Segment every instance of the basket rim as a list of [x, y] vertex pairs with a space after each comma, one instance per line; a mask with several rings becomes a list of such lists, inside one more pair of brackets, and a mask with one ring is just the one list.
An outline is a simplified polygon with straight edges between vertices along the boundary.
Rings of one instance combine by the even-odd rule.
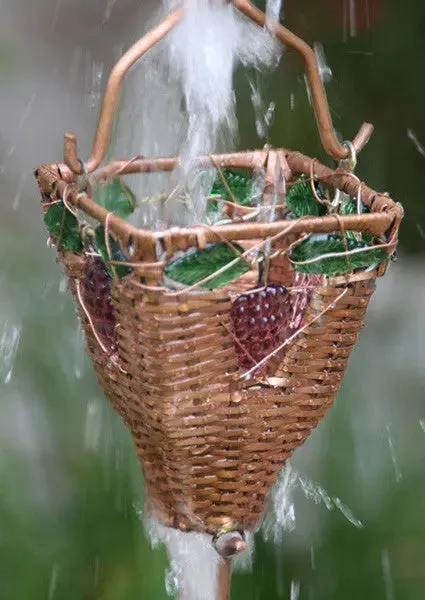
[[402, 206], [392, 200], [388, 194], [376, 192], [351, 173], [339, 168], [334, 170], [324, 165], [316, 159], [304, 155], [299, 152], [280, 148], [258, 151], [213, 155], [199, 158], [199, 165], [207, 167], [217, 164], [221, 167], [246, 168], [254, 170], [263, 167], [272, 151], [285, 161], [290, 176], [308, 175], [314, 179], [338, 188], [353, 197], [359, 196], [362, 202], [372, 212], [354, 215], [327, 215], [320, 217], [304, 217], [291, 220], [277, 220], [273, 222], [237, 223], [210, 226], [202, 224], [185, 227], [173, 227], [157, 231], [135, 227], [96, 203], [91, 196], [90, 187], [101, 179], [119, 175], [173, 170], [178, 164], [178, 158], [150, 159], [137, 158], [127, 161], [112, 161], [92, 175], [86, 191], [82, 191], [80, 180], [64, 164], [41, 165], [36, 169], [35, 174], [44, 197], [65, 197], [69, 203], [108, 228], [109, 232], [116, 237], [125, 253], [132, 246], [132, 258], [144, 262], [156, 262], [158, 243], [169, 255], [195, 247], [203, 247], [208, 243], [224, 241], [243, 241], [277, 236], [283, 239], [287, 234], [296, 235], [314, 233], [336, 233], [346, 230], [368, 233], [380, 238], [386, 233], [395, 246], [387, 248], [391, 255], [396, 245], [399, 226], [403, 216]]

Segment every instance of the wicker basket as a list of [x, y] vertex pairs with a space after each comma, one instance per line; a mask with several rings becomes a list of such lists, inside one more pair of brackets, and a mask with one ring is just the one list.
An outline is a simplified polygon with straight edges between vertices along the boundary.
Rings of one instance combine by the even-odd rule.
[[[232, 302], [258, 281], [255, 270], [234, 283], [214, 291], [167, 289], [163, 282], [164, 265], [179, 252], [225, 240], [242, 244], [269, 244], [272, 258], [268, 270], [268, 283], [280, 283], [291, 290], [296, 284], [287, 251], [291, 244], [305, 234], [355, 231], [369, 233], [386, 245], [389, 260], [395, 249], [402, 210], [388, 196], [376, 193], [342, 167], [333, 170], [301, 154], [280, 149], [200, 158], [200, 163], [256, 169], [262, 166], [271, 173], [278, 164], [288, 183], [302, 174], [361, 198], [371, 213], [257, 223], [240, 223], [211, 227], [176, 228], [158, 232], [136, 229], [92, 201], [77, 155], [75, 137], [66, 135], [65, 164], [41, 165], [36, 172], [44, 203], [61, 198], [104, 225], [121, 246], [134, 268], [131, 274], [113, 283], [113, 299], [117, 322], [118, 352], [113, 361], [100, 347], [89, 318], [79, 302], [78, 283], [82, 276], [86, 255], [58, 251], [74, 293], [87, 336], [88, 353], [93, 362], [100, 386], [131, 432], [141, 461], [152, 509], [164, 524], [183, 530], [194, 530], [216, 534], [224, 529], [255, 530], [260, 521], [269, 491], [286, 459], [300, 446], [329, 409], [341, 383], [351, 352], [356, 342], [377, 277], [384, 275], [388, 260], [372, 272], [357, 272], [339, 277], [322, 277], [311, 294], [305, 326], [294, 336], [282, 354], [276, 353], [264, 372], [248, 378], [238, 365], [230, 317]], [[121, 80], [128, 67], [180, 19], [183, 11], [179, 8], [157, 29], [133, 47], [114, 70], [106, 94], [93, 155], [85, 164], [87, 173], [96, 170], [103, 158]], [[331, 122], [312, 50], [282, 27], [277, 28], [278, 37], [304, 54], [322, 140], [329, 153], [338, 160], [346, 158], [350, 150], [339, 145], [324, 121]], [[112, 162], [96, 172], [95, 176], [174, 169], [176, 159], [137, 160]], [[238, 0], [235, 5], [261, 25], [265, 16], [245, 0]], [[358, 151], [366, 141], [368, 128], [364, 128], [353, 144]], [[262, 203], [269, 203], [270, 190], [266, 186]]]

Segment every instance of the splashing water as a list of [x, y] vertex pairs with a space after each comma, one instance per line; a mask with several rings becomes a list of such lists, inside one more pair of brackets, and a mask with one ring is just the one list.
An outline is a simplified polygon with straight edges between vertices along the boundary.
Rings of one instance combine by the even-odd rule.
[[293, 499], [293, 493], [295, 489], [298, 476], [293, 470], [291, 465], [288, 461], [272, 491], [271, 500], [271, 505], [263, 524], [263, 534], [266, 541], [273, 540], [275, 544], [280, 544], [283, 540], [284, 534], [288, 531], [293, 531], [296, 525], [295, 510]]
[[165, 543], [169, 555], [170, 565], [165, 581], [167, 593], [171, 596], [178, 594], [185, 600], [214, 600], [216, 596], [219, 558], [211, 542], [211, 536], [197, 533], [184, 533], [177, 530], [165, 527], [153, 519], [149, 519], [146, 523], [148, 533], [154, 548], [161, 543]]
[[282, 0], [267, 0], [266, 7], [267, 26], [272, 28], [274, 23], [279, 22], [283, 18], [282, 9], [283, 11]]
[[11, 380], [13, 372], [13, 367], [21, 336], [21, 326], [14, 323], [8, 320], [0, 322], [0, 353], [1, 357], [0, 370], [0, 380], [3, 380], [7, 385]]
[[219, 144], [220, 133], [225, 135], [226, 131], [233, 138], [235, 124], [234, 105], [233, 72], [237, 50], [237, 32], [234, 12], [230, 5], [212, 5], [206, 0], [186, 0], [187, 14], [182, 23], [170, 34], [168, 50], [171, 69], [180, 74], [187, 121], [187, 132], [182, 154], [186, 169], [190, 168], [192, 162], [195, 157], [214, 150]]
[[103, 62], [99, 61], [93, 61], [91, 68], [90, 78], [91, 88], [88, 99], [90, 108], [93, 109], [97, 108], [100, 101], [101, 95], [101, 88], [103, 73], [104, 66]]
[[[125, 156], [132, 145], [133, 154], [148, 156], [180, 155], [180, 169], [170, 175], [159, 174], [135, 179], [137, 196], [147, 199], [161, 191], [180, 191], [164, 202], [146, 202], [142, 209], [137, 210], [131, 222], [139, 226], [162, 227], [171, 225], [185, 225], [206, 221], [206, 199], [215, 173], [203, 173], [201, 178], [194, 163], [198, 156], [225, 150], [234, 150], [237, 136], [236, 102], [233, 80], [234, 71], [240, 65], [261, 71], [274, 69], [280, 60], [281, 48], [269, 31], [258, 27], [242, 16], [232, 5], [221, 1], [201, 0], [185, 0], [185, 17], [167, 37], [153, 48], [138, 66], [137, 75], [129, 85], [130, 99], [139, 98], [137, 105], [129, 111], [124, 107], [121, 117], [124, 127], [117, 145], [126, 148]], [[174, 0], [164, 0], [161, 15], [157, 15], [155, 22], [177, 5]], [[274, 0], [268, 6], [270, 14], [278, 14], [281, 3]], [[131, 132], [124, 125], [135, 122], [139, 125]]]
[[283, 542], [285, 534], [294, 530], [296, 526], [296, 518], [294, 498], [295, 491], [298, 489], [302, 491], [304, 495], [308, 500], [312, 500], [315, 504], [324, 504], [329, 511], [339, 510], [348, 521], [355, 527], [359, 529], [363, 527], [363, 523], [355, 517], [351, 509], [347, 506], [337, 497], [332, 497], [320, 486], [314, 482], [297, 473], [288, 461], [272, 491], [269, 510], [263, 523], [262, 530], [265, 541], [272, 541], [278, 545]]
[[[165, 527], [154, 518], [150, 517], [145, 520], [145, 526], [153, 548], [165, 543], [169, 555], [170, 565], [165, 578], [166, 591], [171, 596], [179, 595], [182, 600], [216, 600], [218, 569], [220, 558], [212, 544], [212, 536], [198, 533], [184, 533], [178, 530]], [[234, 570], [243, 571], [252, 567], [253, 547], [253, 535], [247, 534], [246, 539], [248, 550], [233, 559]]]
[[248, 78], [251, 91], [251, 102], [254, 109], [255, 117], [255, 124], [257, 136], [261, 139], [268, 141], [268, 132], [273, 119], [276, 107], [276, 103], [271, 100], [266, 108], [261, 88], [259, 82]]
[[[186, 140], [183, 149], [183, 159], [187, 169], [197, 156], [219, 149], [221, 139], [226, 142], [233, 140], [237, 129], [235, 110], [235, 96], [233, 84], [233, 73], [240, 62], [245, 67], [253, 67], [258, 70], [270, 69], [277, 66], [280, 55], [279, 49], [267, 30], [260, 29], [239, 14], [231, 4], [208, 0], [185, 0], [186, 16], [183, 21], [172, 33], [169, 38], [168, 52], [171, 68], [180, 74], [186, 114], [188, 119]], [[269, 0], [267, 8], [269, 18], [278, 19], [282, 0]], [[174, 4], [174, 0], [166, 0], [170, 9]]]
[[[316, 57], [320, 77], [322, 81], [325, 85], [331, 82], [333, 77], [333, 73], [327, 61], [323, 46], [323, 45], [319, 43], [315, 43], [313, 47], [314, 52]], [[308, 99], [311, 106], [312, 104], [312, 96], [309, 82], [308, 81], [307, 75], [304, 75], [304, 80], [306, 88]]]
[[[161, 525], [156, 519], [149, 516], [145, 521], [145, 528], [154, 548], [161, 544], [166, 545], [170, 561], [170, 567], [166, 574], [165, 581], [167, 593], [171, 596], [178, 594], [184, 600], [215, 600], [219, 561], [219, 557], [212, 544], [212, 536], [196, 533], [184, 533]], [[288, 461], [272, 491], [270, 505], [262, 526], [262, 533], [265, 541], [274, 543], [278, 549], [282, 545], [286, 534], [296, 529], [294, 494], [297, 489], [301, 490], [306, 498], [317, 504], [324, 504], [329, 511], [339, 510], [344, 517], [355, 527], [359, 529], [363, 527], [362, 522], [354, 516], [353, 511], [337, 497], [332, 497], [316, 483], [302, 476], [294, 470]], [[252, 566], [254, 547], [254, 535], [246, 532], [247, 550], [233, 558], [233, 569], [241, 571], [249, 570]], [[300, 597], [300, 581], [292, 580], [291, 585], [290, 598], [296, 600]], [[311, 550], [311, 559], [312, 569], [315, 570], [315, 553], [312, 545]], [[138, 511], [141, 517], [142, 512]]]
[[323, 46], [321, 43], [316, 42], [313, 47], [316, 57], [318, 65], [320, 76], [324, 84], [328, 83], [332, 80], [333, 74], [331, 69], [327, 61]]
[[317, 504], [323, 503], [329, 511], [332, 511], [338, 509], [351, 524], [358, 529], [363, 528], [363, 523], [355, 517], [351, 509], [347, 506], [337, 497], [332, 497], [321, 487], [315, 482], [308, 480], [304, 477], [298, 475], [298, 481], [300, 489], [302, 490], [307, 499], [312, 499]]

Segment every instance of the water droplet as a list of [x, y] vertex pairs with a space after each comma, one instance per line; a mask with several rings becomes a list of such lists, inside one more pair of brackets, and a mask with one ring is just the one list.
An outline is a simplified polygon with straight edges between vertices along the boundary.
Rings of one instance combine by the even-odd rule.
[[407, 132], [407, 137], [412, 141], [416, 148], [416, 149], [421, 156], [425, 158], [425, 149], [423, 145], [419, 142], [419, 140], [414, 132], [410, 129], [408, 129]]
[[6, 384], [10, 383], [12, 376], [14, 363], [21, 337], [21, 327], [6, 320], [2, 325], [2, 331], [0, 328], [0, 375]]
[[165, 582], [166, 591], [169, 596], [176, 596], [180, 592], [181, 588], [181, 568], [178, 567], [174, 561], [172, 561], [170, 568], [166, 573]]
[[319, 43], [314, 43], [314, 50], [316, 57], [319, 69], [320, 76], [324, 84], [331, 82], [333, 76], [332, 71], [327, 62], [326, 57], [324, 51], [323, 45]]
[[391, 458], [393, 465], [396, 482], [398, 483], [402, 480], [402, 475], [401, 471], [396, 454], [395, 449], [394, 443], [391, 431], [391, 426], [387, 425], [386, 429], [387, 429], [388, 444]]
[[335, 498], [334, 501], [335, 505], [347, 519], [348, 521], [354, 525], [357, 529], [363, 528], [363, 523], [355, 517], [353, 513], [350, 508], [349, 508], [344, 504], [343, 504], [339, 498]]
[[389, 556], [388, 549], [385, 548], [381, 554], [381, 560], [383, 576], [385, 591], [385, 600], [394, 600], [394, 587], [391, 572], [391, 565]]
[[86, 413], [86, 418], [84, 440], [84, 445], [86, 449], [94, 450], [98, 447], [101, 436], [103, 423], [103, 414], [102, 405], [97, 400], [93, 399], [88, 402]]
[[52, 567], [49, 584], [48, 596], [48, 600], [54, 600], [56, 594], [57, 582], [58, 582], [59, 568], [57, 563], [53, 563]]
[[290, 595], [290, 600], [299, 600], [300, 594], [300, 582], [295, 580], [291, 580]]
[[89, 106], [93, 109], [97, 107], [100, 101], [102, 84], [102, 80], [104, 67], [104, 63], [100, 61], [93, 61], [92, 66], [91, 84], [91, 88], [89, 94]]
[[287, 531], [294, 531], [296, 522], [295, 509], [293, 498], [293, 494], [298, 476], [293, 470], [289, 462], [288, 462], [282, 472], [272, 490], [271, 499], [271, 509], [267, 514], [263, 524], [263, 534], [266, 541], [270, 540], [279, 545], [283, 540], [284, 536]]

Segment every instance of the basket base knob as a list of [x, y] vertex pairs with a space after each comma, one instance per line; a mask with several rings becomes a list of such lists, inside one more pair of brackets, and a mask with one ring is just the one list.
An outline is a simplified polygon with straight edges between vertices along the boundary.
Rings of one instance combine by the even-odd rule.
[[220, 556], [224, 558], [229, 558], [234, 556], [247, 549], [247, 544], [245, 538], [244, 533], [240, 531], [232, 531], [230, 532], [225, 532], [217, 534], [213, 539], [212, 542], [215, 549]]

